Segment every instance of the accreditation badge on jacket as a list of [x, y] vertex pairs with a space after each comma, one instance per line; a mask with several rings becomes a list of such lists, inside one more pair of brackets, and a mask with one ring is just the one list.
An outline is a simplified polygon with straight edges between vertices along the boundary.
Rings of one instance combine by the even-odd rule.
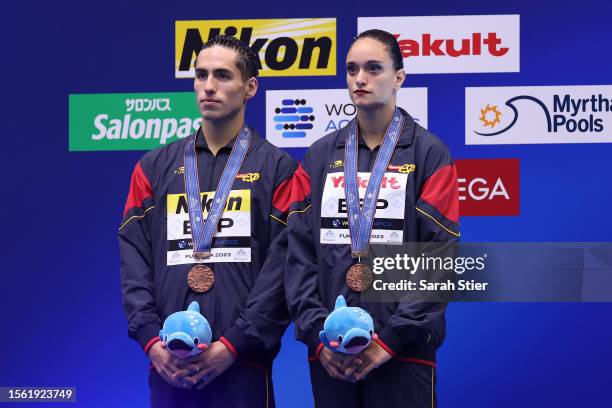
[[[408, 174], [386, 172], [383, 177], [377, 201], [374, 221], [371, 233], [371, 243], [399, 244], [403, 243], [403, 230], [405, 207], [406, 190]], [[343, 172], [327, 173], [321, 204], [321, 221], [320, 244], [351, 244]], [[358, 187], [360, 203], [363, 201], [371, 173], [367, 172], [358, 172]]]
[[[251, 262], [251, 190], [245, 189], [243, 190], [231, 190], [228, 196], [227, 203], [224, 209], [213, 237], [210, 258], [204, 259], [193, 259], [193, 246], [186, 194], [167, 194], [167, 265], [191, 264], [199, 262], [207, 263], [230, 262]], [[204, 220], [207, 216], [216, 192], [201, 192], [200, 196]]]

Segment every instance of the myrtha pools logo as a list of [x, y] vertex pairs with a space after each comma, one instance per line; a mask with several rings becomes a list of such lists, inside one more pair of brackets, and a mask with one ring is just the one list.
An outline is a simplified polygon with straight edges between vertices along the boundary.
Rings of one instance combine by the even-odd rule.
[[546, 143], [593, 143], [612, 142], [612, 133], [608, 131], [607, 125], [612, 119], [612, 86], [568, 86], [566, 87], [522, 87], [466, 88], [466, 144], [523, 144]]
[[[500, 123], [501, 113], [497, 108], [497, 106], [490, 106], [488, 103], [485, 108], [481, 109], [481, 115], [479, 119], [482, 121], [484, 126], [490, 126], [493, 128]], [[493, 115], [493, 117], [490, 116]]]
[[283, 138], [306, 138], [306, 131], [312, 129], [315, 118], [312, 107], [307, 105], [306, 99], [283, 99], [280, 106], [275, 107], [273, 119], [275, 123], [275, 129], [279, 131]]

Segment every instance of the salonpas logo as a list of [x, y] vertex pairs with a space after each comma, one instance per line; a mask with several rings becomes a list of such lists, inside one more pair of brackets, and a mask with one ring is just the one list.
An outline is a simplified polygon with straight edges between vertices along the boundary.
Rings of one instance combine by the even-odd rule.
[[190, 92], [176, 93], [101, 94], [69, 94], [69, 151], [130, 150], [149, 150], [188, 136], [200, 127], [201, 117], [196, 106], [194, 94]]
[[259, 57], [260, 76], [311, 76], [336, 74], [336, 18], [309, 18], [307, 19], [275, 19], [176, 21], [175, 28], [175, 78], [194, 78], [194, 61], [203, 44], [210, 39], [220, 34], [236, 37], [251, 47]]

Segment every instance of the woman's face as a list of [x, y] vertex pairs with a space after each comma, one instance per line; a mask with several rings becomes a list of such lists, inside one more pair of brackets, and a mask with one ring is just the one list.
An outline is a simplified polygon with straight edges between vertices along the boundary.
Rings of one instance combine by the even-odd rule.
[[405, 78], [403, 69], [395, 71], [392, 59], [385, 49], [384, 44], [372, 38], [363, 38], [356, 41], [349, 50], [346, 61], [347, 77], [347, 84], [351, 100], [357, 108], [368, 110], [376, 109], [391, 104], [395, 105], [395, 93], [401, 86]]

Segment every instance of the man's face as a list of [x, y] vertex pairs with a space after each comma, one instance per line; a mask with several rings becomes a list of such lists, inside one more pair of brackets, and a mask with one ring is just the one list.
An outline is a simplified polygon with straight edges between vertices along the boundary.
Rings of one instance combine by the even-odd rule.
[[244, 81], [242, 74], [236, 66], [237, 52], [229, 48], [217, 45], [201, 51], [197, 57], [195, 70], [194, 89], [200, 113], [205, 120], [221, 120], [231, 117], [243, 108], [246, 101], [255, 95], [257, 88], [257, 81], [255, 77]]
[[395, 92], [400, 89], [405, 77], [404, 70], [395, 71], [392, 60], [382, 43], [374, 39], [368, 38], [362, 38], [354, 43], [348, 53], [346, 61], [347, 73], [347, 84], [351, 100], [355, 106], [365, 110], [379, 108], [390, 103], [395, 103]]

